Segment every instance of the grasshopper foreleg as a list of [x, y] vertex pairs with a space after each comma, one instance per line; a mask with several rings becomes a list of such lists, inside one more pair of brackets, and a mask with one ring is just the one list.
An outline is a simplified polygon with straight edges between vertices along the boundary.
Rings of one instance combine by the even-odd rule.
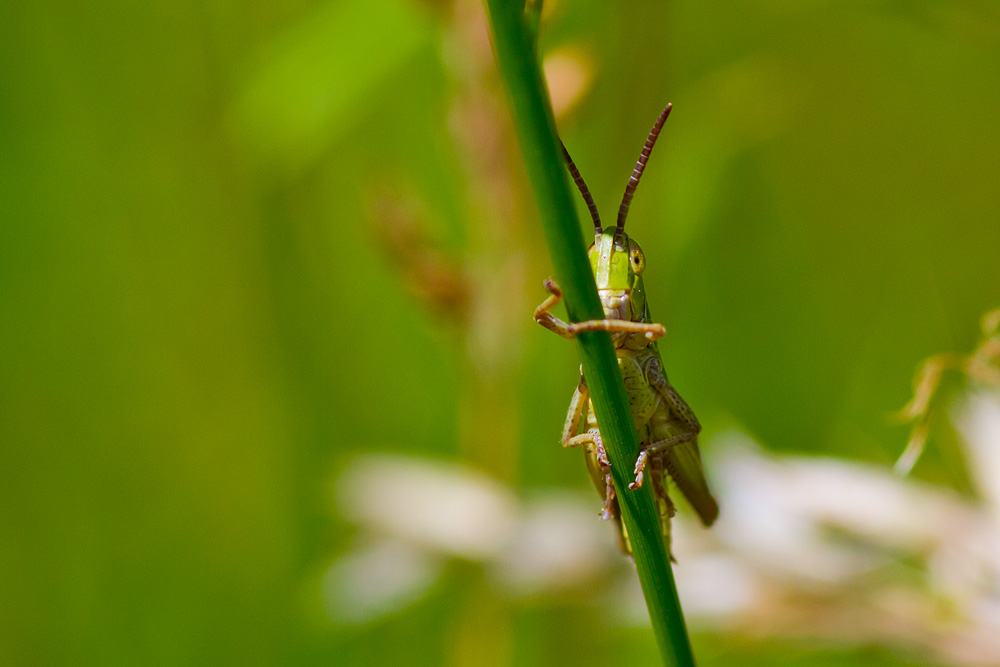
[[662, 324], [637, 322], [618, 319], [589, 320], [576, 323], [568, 323], [552, 315], [550, 311], [562, 300], [562, 292], [553, 279], [547, 279], [544, 284], [545, 288], [550, 292], [550, 296], [537, 307], [533, 315], [534, 320], [546, 328], [568, 339], [573, 339], [578, 333], [588, 331], [605, 331], [611, 333], [642, 333], [650, 341], [656, 340], [666, 335], [666, 329]]

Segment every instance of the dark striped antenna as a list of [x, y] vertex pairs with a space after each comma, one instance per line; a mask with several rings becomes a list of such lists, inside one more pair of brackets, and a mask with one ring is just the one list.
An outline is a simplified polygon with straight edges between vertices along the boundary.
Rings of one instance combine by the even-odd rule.
[[664, 123], [671, 111], [673, 104], [668, 104], [658, 118], [649, 134], [626, 188], [617, 218], [616, 237], [623, 234], [626, 219], [631, 201], [647, 162]]
[[602, 234], [602, 228], [597, 207], [591, 194], [576, 166], [564, 145], [560, 142], [564, 157], [566, 161], [571, 175], [575, 183], [583, 197], [589, 209], [598, 236]]

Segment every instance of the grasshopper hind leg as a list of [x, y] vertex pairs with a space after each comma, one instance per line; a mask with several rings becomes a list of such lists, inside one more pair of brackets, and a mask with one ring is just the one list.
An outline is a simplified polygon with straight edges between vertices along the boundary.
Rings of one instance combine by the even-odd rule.
[[676, 512], [676, 508], [668, 494], [666, 472], [663, 468], [662, 459], [656, 458], [651, 465], [651, 474], [655, 498], [660, 517], [662, 532], [667, 553], [671, 561], [677, 562], [672, 553], [671, 521]]
[[658, 410], [650, 420], [650, 439], [648, 459], [656, 459], [669, 475], [706, 527], [712, 525], [718, 516], [719, 508], [708, 487], [703, 468], [697, 437], [701, 430], [701, 426], [691, 409], [667, 380], [659, 358], [654, 358], [647, 368], [646, 377], [651, 387], [659, 394], [665, 410]]
[[[661, 531], [667, 553], [672, 562], [677, 562], [672, 553], [671, 536], [671, 520], [677, 511], [667, 491], [666, 472], [661, 458], [655, 457], [649, 461], [648, 470], [653, 488], [655, 501], [660, 523]], [[628, 534], [623, 521], [617, 499], [615, 499], [611, 507], [612, 516], [616, 521], [619, 546], [624, 554], [631, 555], [632, 551]], [[610, 487], [612, 483], [609, 474], [607, 483]]]
[[[653, 442], [644, 448], [646, 472], [651, 475], [655, 483], [661, 483], [664, 474], [669, 476], [696, 512], [705, 526], [711, 526], [718, 514], [718, 506], [709, 489], [702, 465], [700, 452], [696, 435], [690, 432], [688, 425], [674, 418], [660, 419], [654, 417], [650, 425], [650, 434]], [[661, 495], [659, 488], [654, 488], [657, 498], [666, 498], [665, 484]], [[641, 482], [641, 477], [637, 477], [637, 481]]]

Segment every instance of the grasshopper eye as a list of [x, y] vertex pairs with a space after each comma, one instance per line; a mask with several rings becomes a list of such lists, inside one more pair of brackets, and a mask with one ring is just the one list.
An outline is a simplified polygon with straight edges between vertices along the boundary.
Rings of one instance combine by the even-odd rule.
[[629, 259], [633, 272], [637, 274], [642, 273], [645, 267], [645, 259], [642, 250], [633, 242], [629, 250], [630, 252]]

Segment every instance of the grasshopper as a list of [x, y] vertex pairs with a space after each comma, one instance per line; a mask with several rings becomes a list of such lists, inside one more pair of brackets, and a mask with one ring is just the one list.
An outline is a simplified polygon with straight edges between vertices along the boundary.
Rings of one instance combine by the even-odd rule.
[[[595, 241], [587, 250], [606, 319], [567, 324], [550, 313], [563, 296], [559, 287], [551, 278], [544, 283], [550, 295], [534, 312], [534, 321], [569, 340], [579, 332], [601, 330], [611, 334], [640, 443], [630, 490], [641, 487], [647, 475], [651, 478], [665, 540], [669, 551], [671, 518], [676, 512], [667, 491], [667, 477], [671, 478], [707, 527], [712, 524], [718, 516], [718, 505], [708, 489], [697, 441], [701, 426], [691, 408], [668, 381], [656, 341], [667, 333], [663, 325], [651, 321], [642, 278], [646, 263], [642, 249], [623, 231], [629, 207], [653, 147], [673, 106], [668, 104], [651, 130], [627, 185], [614, 230], [603, 230], [595, 202], [564, 145], [563, 154], [572, 177], [588, 207], [595, 227]], [[632, 552], [611, 478], [610, 467], [583, 372], [572, 398], [561, 437], [563, 447], [583, 447], [588, 471], [603, 502], [602, 518], [616, 520], [622, 551]]]

